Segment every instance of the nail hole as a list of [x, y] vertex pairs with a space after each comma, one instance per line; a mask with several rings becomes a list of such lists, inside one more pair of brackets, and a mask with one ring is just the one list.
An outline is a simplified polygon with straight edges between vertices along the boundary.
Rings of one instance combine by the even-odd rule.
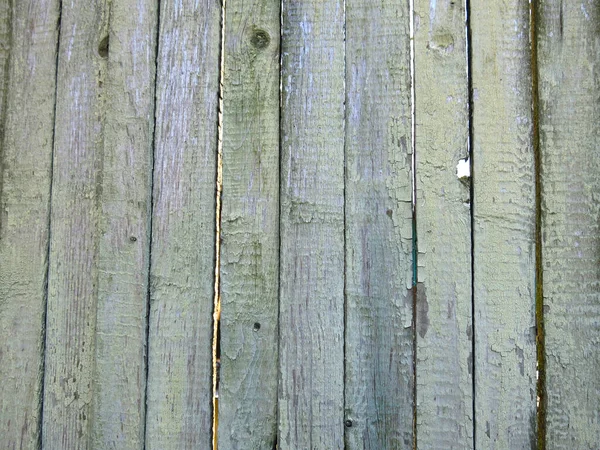
[[136, 242], [137, 241], [137, 237], [134, 236], [130, 236], [129, 240], [132, 242]]
[[253, 324], [253, 330], [256, 331], [260, 330], [261, 326], [261, 324], [257, 322]]
[[106, 35], [100, 42], [98, 48], [98, 52], [99, 56], [103, 58], [107, 58], [108, 57], [109, 49], [109, 35]]
[[344, 421], [345, 425], [345, 426], [349, 428], [353, 426], [353, 421], [349, 419], [348, 419]]

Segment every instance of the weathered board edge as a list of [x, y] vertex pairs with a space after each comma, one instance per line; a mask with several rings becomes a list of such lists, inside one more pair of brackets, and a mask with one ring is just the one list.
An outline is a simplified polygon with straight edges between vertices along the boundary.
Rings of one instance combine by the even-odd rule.
[[468, 89], [465, 3], [446, 0], [434, 3], [418, 0], [415, 4], [415, 67], [416, 173], [417, 177], [416, 216], [418, 250], [417, 326], [417, 448], [473, 449], [473, 391], [472, 318], [471, 209], [469, 165], [469, 96]]
[[220, 359], [218, 401], [219, 427], [217, 432], [219, 447], [226, 449], [259, 448], [274, 448], [277, 438], [278, 336], [279, 262], [279, 170], [280, 2], [228, 0], [225, 10], [223, 89], [223, 183], [221, 218], [220, 291]]
[[414, 384], [413, 299], [412, 282], [413, 274], [412, 147], [410, 9], [407, 1], [399, 0], [376, 3], [366, 0], [349, 0], [345, 2], [346, 12], [345, 60], [346, 84], [345, 133], [345, 283], [346, 305], [345, 348], [345, 449], [379, 448], [410, 448], [414, 439], [414, 411], [413, 404]]
[[536, 215], [535, 170], [533, 142], [532, 92], [529, 3], [525, 0], [503, 0], [493, 4], [479, 0], [471, 0], [469, 13], [471, 32], [471, 71], [473, 91], [472, 131], [473, 183], [474, 288], [475, 388], [475, 447], [494, 448], [534, 447], [537, 439], [536, 420], [537, 385], [536, 380], [535, 285], [535, 223]]
[[213, 444], [213, 421], [212, 356], [215, 261], [215, 233], [219, 79], [221, 39], [221, 2], [200, 3], [190, 0], [177, 3], [161, 1], [157, 78], [151, 258], [146, 431], [145, 440], [147, 449], [172, 447], [210, 449]]

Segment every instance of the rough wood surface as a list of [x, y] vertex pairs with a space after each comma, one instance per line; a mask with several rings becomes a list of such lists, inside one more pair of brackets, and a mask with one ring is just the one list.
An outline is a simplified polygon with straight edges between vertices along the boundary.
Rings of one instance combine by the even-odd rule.
[[547, 449], [596, 449], [600, 447], [600, 358], [598, 350], [600, 343], [600, 74], [600, 5], [593, 1], [570, 1], [544, 0], [538, 2], [537, 22], [540, 112], [540, 135], [542, 190], [543, 287], [546, 345]]
[[106, 449], [141, 449], [143, 445], [146, 377], [145, 357], [146, 351], [146, 315], [149, 248], [150, 203], [152, 163], [152, 141], [154, 121], [154, 82], [157, 16], [157, 2], [153, 0], [112, 0], [107, 40], [102, 51], [109, 60], [104, 84], [106, 93], [104, 107], [105, 120], [102, 188], [100, 198], [100, 227], [98, 249], [98, 291], [96, 351], [92, 425], [93, 429], [92, 447]]
[[344, 448], [344, 376], [344, 80], [344, 6], [341, 0], [309, 0], [302, 2], [284, 0], [283, 5], [282, 56], [281, 181], [280, 326], [279, 449], [323, 448], [338, 449]]
[[212, 323], [215, 253], [215, 204], [221, 7], [219, 2], [201, 2], [186, 0], [179, 2], [161, 2], [157, 78], [157, 98], [151, 263], [151, 300], [150, 309], [146, 449], [211, 449], [212, 442]]
[[92, 410], [97, 285], [98, 205], [102, 179], [102, 145], [104, 80], [106, 61], [100, 49], [108, 20], [108, 8], [103, 0], [82, 3], [62, 3], [58, 66], [55, 133], [52, 190], [48, 294], [42, 448], [89, 448]]
[[418, 255], [417, 338], [417, 447], [424, 449], [473, 449], [472, 362], [471, 246], [470, 178], [457, 178], [457, 164], [468, 157], [468, 93], [464, 3], [451, 0], [433, 2], [417, 0], [415, 6], [415, 93], [417, 200], [416, 206]]
[[345, 420], [352, 420], [352, 426], [346, 426], [346, 449], [386, 449], [411, 447], [413, 440], [413, 388], [412, 277], [412, 140], [409, 15], [408, 2], [394, 0], [379, 4], [366, 0], [346, 1], [346, 79], [347, 95], [346, 122], [346, 291], [347, 295], [345, 389]]
[[218, 439], [220, 449], [272, 449], [277, 438], [278, 328], [279, 206], [279, 72], [280, 2], [271, 0], [240, 1], [228, 0], [226, 6], [225, 33], [225, 57], [223, 99], [223, 185], [221, 223], [221, 323]]
[[535, 188], [532, 130], [531, 60], [529, 36], [529, 4], [527, 0], [503, 0], [496, 2], [472, 0], [470, 13], [472, 54], [473, 120], [474, 243], [475, 413], [476, 420], [475, 447], [490, 449], [531, 448], [535, 445], [536, 405], [535, 290]]
[[[0, 1], [0, 112], [6, 110], [6, 116], [2, 118], [0, 161], [0, 438], [3, 448], [35, 449], [39, 444], [43, 366], [43, 337], [48, 255], [48, 229], [55, 93], [58, 2], [29, 0], [17, 2]], [[11, 53], [9, 66], [8, 61], [9, 46]]]

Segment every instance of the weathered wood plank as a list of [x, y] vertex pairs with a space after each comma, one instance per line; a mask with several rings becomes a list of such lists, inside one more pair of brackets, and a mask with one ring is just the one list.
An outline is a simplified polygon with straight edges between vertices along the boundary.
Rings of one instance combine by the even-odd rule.
[[[59, 3], [53, 0], [31, 0], [16, 2], [0, 1], [0, 111], [7, 111], [2, 119], [0, 175], [0, 433], [3, 448], [33, 449], [39, 446], [43, 368], [43, 337], [48, 255], [48, 231], [54, 116]], [[8, 65], [9, 45], [11, 54]]]
[[279, 146], [280, 2], [271, 0], [238, 1], [228, 0], [226, 7], [225, 32], [225, 58], [223, 96], [223, 186], [221, 221], [221, 358], [219, 390], [219, 449], [274, 448], [277, 434], [277, 389], [279, 229]]
[[537, 2], [539, 72], [541, 177], [542, 193], [543, 291], [546, 351], [547, 449], [600, 448], [600, 356], [597, 349], [600, 343], [600, 116], [600, 5], [593, 1], [570, 1], [545, 0]]
[[416, 0], [415, 5], [415, 103], [416, 139], [418, 278], [417, 315], [417, 448], [462, 449], [473, 449], [472, 360], [472, 316], [470, 178], [457, 178], [457, 164], [468, 157], [468, 92], [464, 2]]
[[527, 0], [504, 0], [496, 2], [472, 0], [470, 14], [472, 54], [473, 116], [474, 247], [475, 409], [476, 422], [475, 447], [488, 449], [531, 448], [535, 445], [536, 417], [535, 280], [535, 178], [532, 129], [531, 59], [529, 33], [529, 4]]
[[161, 2], [157, 79], [157, 98], [151, 268], [151, 300], [150, 309], [146, 449], [178, 448], [185, 449], [208, 449], [212, 447], [212, 321], [214, 287], [215, 241], [215, 203], [221, 7], [219, 2], [202, 2], [186, 0], [179, 2]]
[[43, 448], [88, 448], [90, 442], [92, 409], [97, 287], [98, 204], [102, 178], [103, 85], [107, 62], [102, 55], [101, 46], [108, 20], [108, 7], [103, 0], [82, 3], [62, 3], [59, 49], [52, 190], [48, 294], [43, 416]]
[[103, 52], [107, 52], [108, 66], [104, 83], [106, 93], [102, 190], [100, 197], [100, 230], [98, 246], [98, 299], [94, 389], [92, 425], [93, 429], [92, 448], [115, 449], [139, 449], [143, 447], [146, 375], [145, 359], [146, 349], [146, 314], [149, 253], [150, 200], [152, 165], [152, 140], [154, 121], [154, 77], [158, 3], [154, 0], [112, 0], [108, 33]]
[[412, 314], [413, 298], [412, 285], [412, 137], [409, 15], [408, 2], [398, 0], [377, 3], [367, 0], [351, 0], [346, 2], [346, 75], [347, 97], [346, 122], [346, 273], [347, 315], [346, 323], [345, 408], [346, 420], [352, 421], [345, 432], [347, 449], [377, 449], [410, 448], [413, 442], [413, 388], [414, 384]]
[[341, 449], [344, 445], [343, 377], [344, 365], [344, 79], [344, 6], [341, 0], [313, 0], [301, 2], [284, 0], [283, 7], [282, 54], [282, 101], [281, 124], [282, 142], [281, 181], [280, 326], [279, 449], [314, 448]]

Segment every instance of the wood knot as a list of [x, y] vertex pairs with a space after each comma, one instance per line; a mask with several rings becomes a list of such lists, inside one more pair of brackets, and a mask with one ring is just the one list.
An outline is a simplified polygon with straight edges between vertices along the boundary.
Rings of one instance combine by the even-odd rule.
[[256, 29], [253, 33], [251, 39], [251, 43], [256, 49], [261, 50], [265, 48], [269, 45], [270, 41], [270, 35], [264, 30], [260, 29]]

